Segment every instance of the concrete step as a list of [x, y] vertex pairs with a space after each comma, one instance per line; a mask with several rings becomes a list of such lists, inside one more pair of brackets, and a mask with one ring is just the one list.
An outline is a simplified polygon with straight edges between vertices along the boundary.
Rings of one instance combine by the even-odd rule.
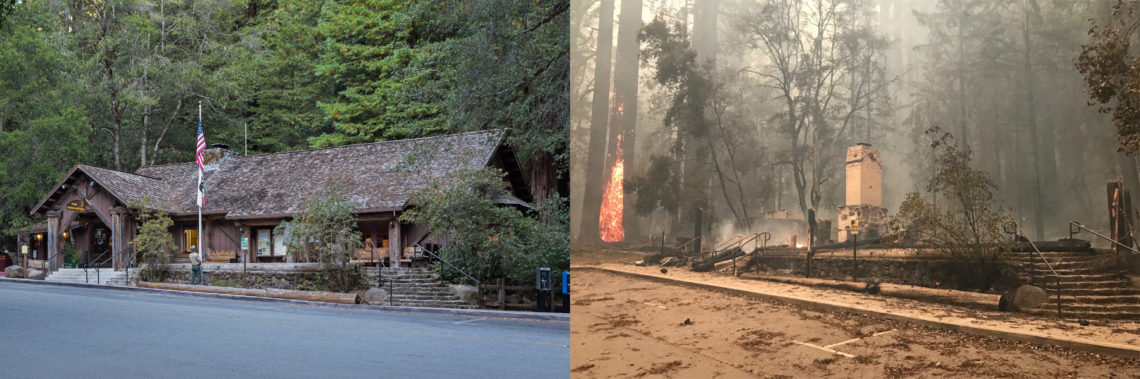
[[459, 309], [476, 309], [478, 306], [467, 304], [439, 304], [417, 303], [394, 302], [392, 305], [396, 306], [413, 307], [425, 307], [436, 308]]
[[456, 301], [461, 301], [459, 298], [453, 295], [449, 296], [427, 295], [410, 295], [397, 293], [393, 293], [392, 298], [396, 300], [404, 300], [427, 301], [449, 302]]
[[[1089, 313], [1093, 314], [1106, 313], [1119, 313], [1140, 315], [1140, 303], [1128, 304], [1102, 304], [1080, 303], [1066, 303], [1062, 300], [1062, 313], [1068, 312], [1077, 313]], [[1036, 309], [1051, 310], [1056, 313], [1056, 304], [1054, 299], [1054, 302], [1044, 302]]]
[[1133, 304], [1140, 304], [1140, 294], [1122, 295], [1107, 295], [1085, 296], [1066, 296], [1064, 292], [1062, 291], [1061, 301], [1063, 305], [1067, 303], [1080, 304], [1116, 304], [1120, 305]]
[[[1062, 280], [1061, 286], [1062, 292], [1066, 289], [1098, 289], [1121, 288], [1126, 288], [1130, 287], [1130, 282], [1126, 279], [1121, 278], [1121, 279], [1097, 280], [1093, 280], [1069, 282]], [[1057, 283], [1053, 280], [1046, 280], [1043, 287], [1047, 290], [1054, 289], [1057, 287]]]
[[[1090, 267], [1090, 265], [1080, 265], [1076, 264], [1064, 265], [1060, 265], [1054, 264], [1052, 268], [1059, 274], [1091, 274], [1104, 273], [1105, 271]], [[1032, 265], [1033, 269], [1039, 272], [1050, 272], [1049, 267], [1042, 263], [1037, 263]], [[1030, 265], [1024, 265], [1022, 266], [1025, 270], [1029, 270]]]
[[402, 268], [394, 269], [384, 268], [382, 273], [374, 267], [368, 267], [366, 271], [366, 277], [372, 285], [390, 291], [393, 305], [402, 306], [473, 309], [477, 306], [468, 303], [455, 296], [434, 270], [426, 268]]
[[[1062, 295], [1079, 296], [1102, 296], [1125, 295], [1140, 295], [1140, 289], [1125, 287], [1095, 288], [1067, 288], [1062, 286]], [[1051, 288], [1046, 288], [1046, 292], [1051, 296], [1055, 296], [1055, 289]]]
[[[1105, 281], [1127, 279], [1117, 274], [1113, 273], [1079, 274], [1062, 274], [1058, 272], [1060, 278], [1062, 283], [1068, 283], [1094, 281]], [[1043, 275], [1047, 281], [1055, 281], [1056, 279], [1052, 272], [1044, 272], [1038, 271], [1035, 275], [1035, 279], [1039, 281]], [[1028, 273], [1022, 273], [1021, 276], [1028, 279]]]
[[[109, 269], [101, 269], [97, 271], [93, 269], [88, 269], [86, 275], [83, 269], [76, 269], [64, 268], [50, 274], [45, 280], [55, 282], [86, 283], [95, 284], [126, 285], [127, 280], [125, 271], [116, 271]], [[137, 276], [137, 272], [132, 271], [132, 277]]]

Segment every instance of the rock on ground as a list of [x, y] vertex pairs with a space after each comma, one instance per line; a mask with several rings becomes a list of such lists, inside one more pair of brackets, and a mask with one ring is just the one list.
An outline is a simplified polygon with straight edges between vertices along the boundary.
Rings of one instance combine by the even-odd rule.
[[387, 291], [383, 289], [377, 288], [371, 288], [366, 292], [364, 296], [364, 300], [366, 304], [377, 305], [386, 305], [388, 297]]
[[460, 299], [466, 302], [474, 304], [477, 299], [478, 290], [475, 286], [458, 284], [453, 284], [449, 286], [452, 293]]
[[4, 271], [6, 277], [11, 278], [22, 278], [26, 276], [26, 271], [22, 266], [16, 265], [5, 267]]
[[27, 279], [41, 280], [45, 279], [46, 275], [44, 271], [36, 269], [28, 269], [27, 272]]
[[1046, 299], [1047, 295], [1046, 291], [1040, 287], [1029, 285], [1022, 285], [1003, 295], [1002, 299], [1006, 306], [998, 308], [1008, 308], [1013, 311], [1019, 311], [1032, 309], [1038, 306]]

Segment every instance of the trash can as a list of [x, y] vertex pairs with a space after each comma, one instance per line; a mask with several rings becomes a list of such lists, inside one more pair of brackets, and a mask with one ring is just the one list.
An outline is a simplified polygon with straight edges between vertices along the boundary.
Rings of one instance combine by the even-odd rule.
[[570, 275], [569, 271], [562, 271], [562, 292], [563, 312], [569, 313], [570, 306], [569, 289], [569, 285]]

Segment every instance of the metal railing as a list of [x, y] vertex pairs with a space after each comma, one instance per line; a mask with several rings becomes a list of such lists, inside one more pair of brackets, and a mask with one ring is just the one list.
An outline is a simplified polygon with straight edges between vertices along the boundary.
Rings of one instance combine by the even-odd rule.
[[1136, 255], [1140, 255], [1140, 251], [1118, 241], [1111, 239], [1107, 236], [1103, 234], [1097, 233], [1097, 231], [1094, 231], [1087, 226], [1085, 226], [1077, 221], [1069, 221], [1069, 240], [1072, 240], [1074, 235], [1077, 235], [1073, 231], [1074, 226], [1092, 234], [1100, 237], [1106, 241], [1114, 243], [1119, 247], [1123, 248], [1128, 251]]
[[[715, 246], [713, 251], [704, 252], [699, 255], [704, 259], [714, 257], [724, 252], [736, 249], [744, 250], [744, 246], [752, 242], [756, 243], [753, 250], [760, 248], [761, 243], [766, 244], [767, 240], [764, 239], [765, 233], [750, 233], [752, 234], [738, 235]], [[770, 233], [768, 237], [770, 240]]]
[[[377, 270], [377, 284], [378, 288], [383, 288], [382, 282], [383, 280], [383, 268], [388, 268], [388, 265], [384, 263], [382, 259], [377, 260], [375, 254], [375, 243], [371, 241], [364, 243], [370, 247], [370, 259]], [[389, 286], [387, 290], [389, 297], [389, 306], [393, 306], [393, 293], [395, 292], [394, 281], [390, 272], [389, 277]]]
[[[695, 242], [700, 241], [701, 237], [700, 235], [682, 243], [676, 247], [676, 249], [679, 253], [681, 255], [689, 255], [686, 251], [686, 247], [692, 243]], [[701, 253], [698, 250], [697, 254]]]
[[[84, 264], [85, 283], [89, 283], [89, 276], [88, 269], [94, 264], [97, 277], [97, 284], [101, 284], [101, 280], [100, 271], [102, 265], [113, 259], [113, 255], [111, 251], [106, 251], [99, 255], [94, 259], [89, 259], [87, 263]], [[103, 260], [103, 257], [107, 255], [110, 254], [112, 255]]]
[[[1062, 318], [1062, 312], [1061, 297], [1062, 287], [1060, 275], [1056, 272], [1053, 266], [1044, 256], [1032, 240], [1016, 222], [1011, 220], [1006, 223], [1007, 226], [1012, 225], [1011, 229], [1019, 235], [1026, 236], [1027, 241], [1033, 249], [1033, 250], [1046, 266], [1056, 279], [1056, 302], [1058, 318]], [[1036, 266], [1033, 260], [1031, 252], [1029, 266], [1029, 282], [1033, 283], [1036, 271]], [[1041, 283], [1042, 290], [1045, 286], [1045, 276], [1042, 274]], [[1076, 299], [1074, 295], [1074, 301]]]
[[423, 252], [440, 261], [476, 283], [476, 287], [479, 289], [477, 298], [478, 306], [479, 308], [483, 308], [482, 289], [482, 285], [481, 281], [453, 265], [445, 259], [436, 254], [418, 243], [414, 243], [414, 246], [421, 250]]

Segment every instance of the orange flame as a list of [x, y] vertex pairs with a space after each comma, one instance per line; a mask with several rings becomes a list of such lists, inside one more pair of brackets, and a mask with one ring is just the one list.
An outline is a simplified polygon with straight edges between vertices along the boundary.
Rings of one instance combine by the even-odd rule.
[[621, 144], [621, 136], [619, 135], [617, 140], [616, 159], [611, 171], [610, 178], [605, 187], [600, 212], [599, 230], [602, 240], [606, 242], [619, 242], [624, 240], [624, 230], [622, 225], [623, 207], [623, 189], [624, 159]]

